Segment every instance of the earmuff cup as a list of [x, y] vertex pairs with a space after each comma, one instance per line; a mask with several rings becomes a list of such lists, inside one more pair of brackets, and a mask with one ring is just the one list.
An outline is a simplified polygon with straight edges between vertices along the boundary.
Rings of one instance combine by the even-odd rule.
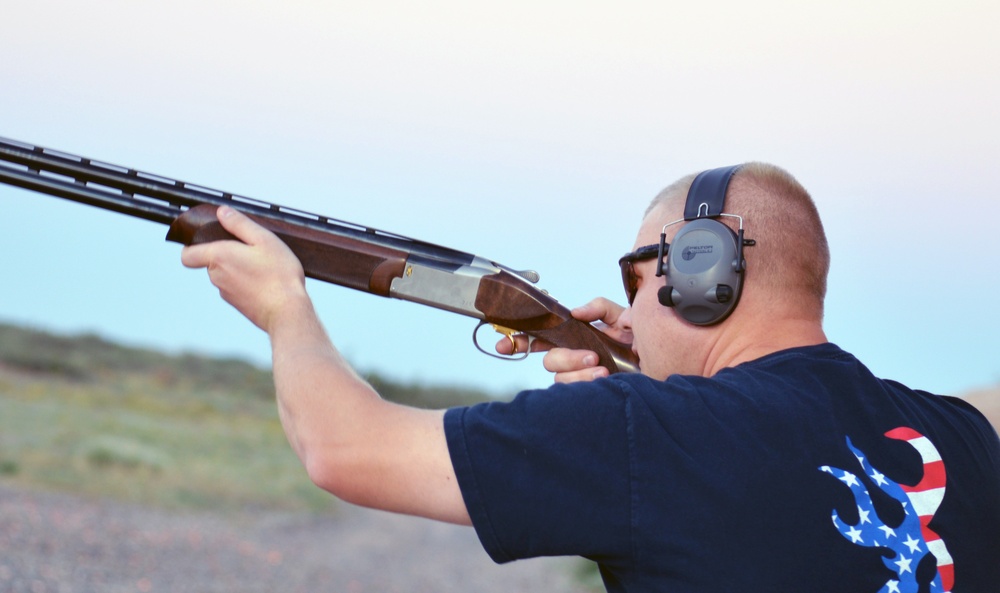
[[742, 273], [737, 271], [739, 252], [737, 235], [727, 226], [715, 220], [704, 218], [686, 223], [675, 237], [669, 248], [668, 256], [669, 284], [659, 289], [658, 296], [661, 305], [673, 307], [684, 320], [696, 325], [709, 325], [723, 321], [736, 306], [742, 287]]

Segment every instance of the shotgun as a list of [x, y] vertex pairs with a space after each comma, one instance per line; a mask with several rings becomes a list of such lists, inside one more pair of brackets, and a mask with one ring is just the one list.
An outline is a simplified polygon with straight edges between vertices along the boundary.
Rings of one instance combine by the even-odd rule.
[[615, 341], [590, 324], [574, 319], [567, 308], [536, 286], [538, 273], [511, 269], [483, 257], [368, 227], [99, 161], [0, 137], [0, 182], [159, 223], [169, 225], [166, 240], [187, 245], [234, 238], [216, 220], [217, 206], [229, 205], [243, 212], [283, 240], [300, 260], [308, 277], [373, 294], [415, 302], [480, 320], [472, 334], [474, 346], [487, 355], [510, 359], [527, 357], [500, 356], [484, 349], [478, 341], [479, 330], [487, 324], [512, 341], [518, 333], [559, 346], [596, 351], [600, 364], [613, 372], [637, 372], [638, 360], [628, 345]]

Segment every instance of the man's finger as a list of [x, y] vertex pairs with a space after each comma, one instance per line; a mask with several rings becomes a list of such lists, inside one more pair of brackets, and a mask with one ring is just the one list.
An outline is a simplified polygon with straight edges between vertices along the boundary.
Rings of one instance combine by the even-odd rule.
[[[230, 206], [220, 206], [217, 210], [216, 215], [223, 228], [243, 243], [249, 245], [259, 243], [268, 231], [243, 214]], [[209, 267], [213, 260], [220, 243], [225, 241], [214, 241], [212, 242], [190, 245], [184, 247], [181, 254], [181, 261], [184, 266], [190, 268], [204, 268]]]
[[559, 383], [570, 383], [591, 381], [608, 376], [610, 371], [603, 367], [595, 367], [578, 371], [561, 373], [556, 373], [554, 377], [554, 382]]
[[208, 267], [211, 262], [211, 258], [212, 242], [203, 244], [186, 246], [182, 249], [181, 256], [181, 261], [184, 266], [188, 268], [203, 268]]
[[570, 312], [576, 319], [589, 322], [602, 321], [611, 326], [618, 318], [624, 309], [622, 306], [608, 299], [599, 297], [581, 306], [575, 308]]
[[241, 241], [249, 245], [256, 245], [269, 239], [270, 232], [241, 212], [229, 206], [220, 206], [217, 211], [217, 217], [223, 228]]
[[572, 372], [597, 366], [599, 360], [597, 354], [588, 350], [578, 350], [566, 348], [553, 348], [547, 353], [543, 359], [543, 365], [546, 370], [556, 373], [568, 372]]
[[549, 342], [539, 339], [530, 340], [526, 334], [515, 334], [509, 338], [503, 337], [497, 343], [495, 348], [498, 353], [506, 356], [522, 354], [530, 350], [530, 352], [537, 352], [549, 350], [552, 346]]

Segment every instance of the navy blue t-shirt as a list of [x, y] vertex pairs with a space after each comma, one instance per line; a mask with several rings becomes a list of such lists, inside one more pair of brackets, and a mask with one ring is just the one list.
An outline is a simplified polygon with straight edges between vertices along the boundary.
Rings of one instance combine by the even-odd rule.
[[635, 373], [523, 393], [509, 403], [491, 403], [449, 410], [444, 418], [449, 450], [472, 522], [486, 551], [497, 562], [547, 555], [580, 555], [599, 562], [608, 591], [694, 593], [734, 591], [779, 592], [995, 593], [1000, 585], [1000, 440], [984, 417], [961, 400], [919, 392], [874, 377], [858, 360], [831, 344], [786, 350], [722, 371], [711, 378], [675, 376], [660, 382]]

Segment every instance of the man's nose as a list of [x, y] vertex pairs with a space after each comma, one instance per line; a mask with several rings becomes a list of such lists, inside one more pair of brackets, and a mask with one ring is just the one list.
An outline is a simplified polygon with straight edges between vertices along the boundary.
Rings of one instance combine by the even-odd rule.
[[619, 321], [623, 329], [631, 331], [632, 327], [631, 317], [632, 307], [631, 305], [626, 307], [624, 311], [621, 314]]

